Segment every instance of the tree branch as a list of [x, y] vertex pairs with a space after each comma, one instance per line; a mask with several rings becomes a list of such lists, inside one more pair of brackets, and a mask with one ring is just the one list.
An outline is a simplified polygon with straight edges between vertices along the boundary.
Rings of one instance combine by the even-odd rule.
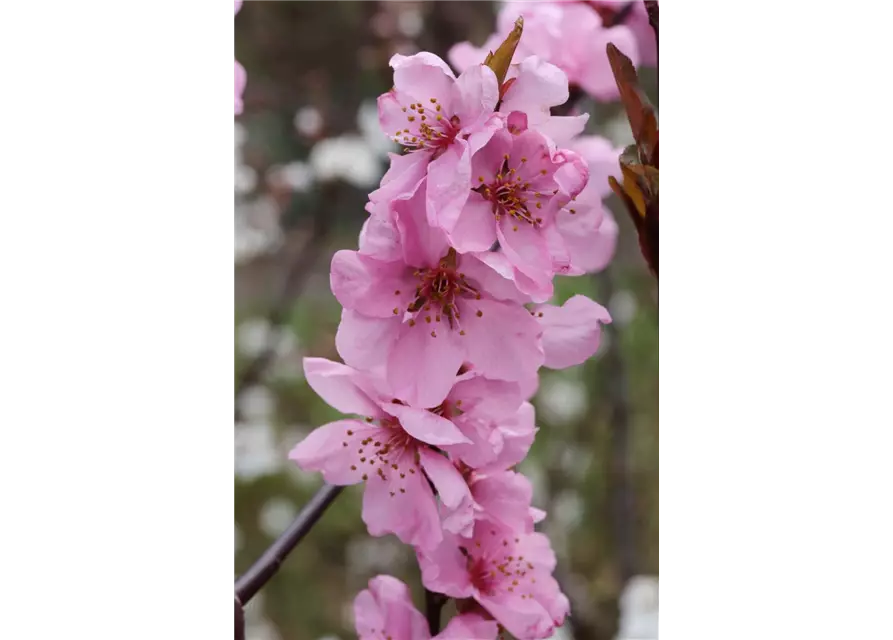
[[442, 608], [448, 599], [442, 594], [430, 591], [425, 587], [425, 598], [426, 618], [428, 622], [430, 633], [432, 637], [436, 635], [440, 632], [440, 625]]
[[289, 527], [235, 583], [235, 593], [238, 603], [245, 605], [276, 573], [281, 565], [290, 553], [317, 522], [328, 507], [343, 490], [342, 486], [324, 485], [303, 508]]

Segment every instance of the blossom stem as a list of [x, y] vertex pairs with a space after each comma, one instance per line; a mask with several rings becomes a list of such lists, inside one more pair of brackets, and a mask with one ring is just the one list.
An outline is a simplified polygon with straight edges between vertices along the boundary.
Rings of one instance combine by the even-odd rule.
[[443, 606], [446, 602], [447, 598], [442, 594], [430, 591], [426, 587], [425, 595], [426, 618], [428, 622], [430, 633], [432, 637], [440, 632], [441, 611]]
[[285, 559], [316, 523], [328, 507], [343, 490], [342, 486], [324, 485], [303, 508], [292, 523], [262, 555], [235, 583], [235, 593], [238, 603], [244, 606], [276, 573]]

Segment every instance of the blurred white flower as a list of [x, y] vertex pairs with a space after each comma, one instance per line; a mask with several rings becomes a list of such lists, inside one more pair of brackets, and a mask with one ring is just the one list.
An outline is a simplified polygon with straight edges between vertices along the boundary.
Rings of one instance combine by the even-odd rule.
[[242, 194], [250, 193], [256, 187], [257, 181], [257, 175], [255, 169], [243, 164], [238, 164], [235, 166], [234, 189], [236, 193]]
[[249, 421], [267, 421], [272, 415], [275, 405], [275, 400], [273, 394], [265, 387], [260, 385], [256, 385], [244, 390], [240, 398], [239, 407], [243, 416]]
[[368, 188], [376, 185], [382, 175], [380, 163], [377, 155], [372, 148], [363, 138], [356, 135], [346, 135], [338, 137], [325, 139], [316, 144], [311, 150], [309, 160], [318, 180], [322, 181], [338, 179], [339, 178], [359, 188]]
[[626, 585], [620, 597], [620, 622], [617, 640], [658, 640], [659, 603], [659, 585], [657, 576], [634, 576]]
[[546, 640], [575, 640], [570, 632], [566, 630], [565, 626], [562, 626], [555, 629], [554, 633]]
[[564, 377], [552, 376], [543, 380], [538, 395], [539, 401], [538, 405], [547, 421], [557, 424], [566, 424], [582, 416], [588, 405], [585, 386], [582, 382], [567, 379]]
[[629, 290], [620, 290], [613, 295], [608, 303], [608, 307], [613, 321], [622, 326], [629, 324], [633, 319], [637, 311], [637, 302], [634, 295]]
[[408, 37], [415, 37], [419, 35], [423, 29], [424, 23], [421, 12], [415, 8], [407, 8], [400, 11], [398, 18], [398, 27], [401, 33]]
[[235, 475], [246, 480], [251, 480], [261, 476], [277, 472], [283, 464], [283, 459], [278, 450], [274, 431], [271, 424], [264, 422], [256, 423], [240, 423], [235, 426]]
[[296, 515], [297, 511], [294, 505], [289, 501], [282, 498], [271, 498], [265, 503], [260, 512], [259, 517], [259, 524], [262, 531], [269, 536], [274, 538], [279, 536], [294, 519]]
[[255, 357], [263, 351], [267, 344], [270, 337], [270, 326], [268, 321], [264, 318], [252, 318], [242, 322], [238, 327], [237, 332], [237, 342], [240, 353], [246, 357], [251, 358]]
[[307, 163], [300, 161], [295, 161], [283, 166], [278, 169], [279, 175], [285, 184], [294, 191], [299, 192], [307, 192], [312, 187], [314, 180], [313, 170]]
[[300, 109], [296, 114], [294, 118], [294, 126], [298, 132], [307, 137], [314, 137], [321, 131], [323, 124], [323, 120], [322, 116], [318, 110], [311, 106], [307, 106]]

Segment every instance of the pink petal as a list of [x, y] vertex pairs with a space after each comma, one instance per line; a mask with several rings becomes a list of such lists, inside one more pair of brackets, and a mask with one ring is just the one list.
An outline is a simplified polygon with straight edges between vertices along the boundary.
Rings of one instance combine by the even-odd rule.
[[343, 306], [370, 317], [385, 318], [402, 315], [415, 297], [415, 284], [411, 270], [402, 260], [395, 262], [384, 262], [362, 255], [355, 251], [341, 250], [334, 254], [331, 265], [330, 284], [332, 292]]
[[366, 219], [362, 227], [359, 238], [359, 253], [383, 261], [398, 261], [403, 259], [402, 248], [400, 243], [398, 230], [392, 222], [386, 221], [375, 216], [371, 216]]
[[611, 193], [608, 177], [613, 176], [619, 180], [621, 174], [619, 166], [619, 159], [622, 149], [614, 147], [610, 141], [600, 136], [582, 136], [573, 141], [571, 148], [579, 154], [588, 164], [590, 177], [587, 188], [584, 192], [594, 188], [599, 198], [603, 199]]
[[429, 224], [426, 208], [426, 185], [431, 182], [423, 182], [411, 198], [394, 202], [393, 209], [396, 225], [399, 232], [405, 263], [417, 267], [435, 267], [447, 252], [449, 247], [445, 233], [440, 229]]
[[569, 96], [567, 75], [559, 68], [535, 56], [530, 56], [523, 60], [518, 67], [518, 75], [506, 93], [499, 109], [505, 114], [516, 110], [527, 114], [531, 127], [550, 119], [550, 108], [566, 103]]
[[461, 337], [466, 341], [468, 359], [479, 373], [490, 378], [513, 381], [521, 380], [537, 370], [543, 361], [543, 353], [537, 341], [540, 330], [536, 321], [523, 306], [483, 299], [478, 301], [462, 301], [460, 307], [462, 326], [467, 335]]
[[242, 0], [235, 0], [234, 5], [235, 5], [234, 10], [234, 15], [238, 13], [242, 5]]
[[478, 290], [486, 293], [489, 297], [499, 300], [513, 301], [523, 304], [531, 301], [529, 296], [520, 292], [512, 279], [513, 269], [505, 256], [502, 252], [485, 252], [472, 255], [463, 255], [459, 257], [458, 266], [460, 272], [465, 273], [468, 279]]
[[583, 132], [587, 123], [589, 118], [589, 114], [581, 114], [573, 116], [552, 116], [536, 126], [537, 131], [547, 136], [558, 147], [566, 147], [572, 140], [576, 136]]
[[382, 366], [386, 363], [391, 347], [401, 332], [402, 325], [397, 318], [372, 318], [345, 308], [342, 312], [341, 321], [338, 328], [335, 341], [337, 350], [344, 362], [351, 366], [361, 369], [371, 369]]
[[454, 383], [456, 375], [464, 360], [463, 346], [459, 337], [444, 323], [427, 323], [419, 321], [414, 327], [403, 325], [401, 334], [390, 351], [387, 363], [387, 376], [395, 396], [415, 407], [430, 408], [438, 406], [446, 396]]
[[620, 95], [607, 58], [606, 47], [608, 42], [612, 43], [632, 61], [633, 65], [637, 67], [639, 60], [638, 45], [632, 31], [623, 25], [606, 29], [602, 29], [592, 35], [588, 44], [591, 56], [588, 64], [581, 67], [581, 72], [578, 81], [583, 89], [598, 100], [614, 100]]
[[432, 161], [428, 168], [427, 199], [426, 204], [429, 223], [445, 229], [452, 229], [470, 193], [471, 175], [471, 158], [467, 140], [456, 139], [439, 157]]
[[470, 417], [466, 413], [453, 418], [453, 422], [470, 441], [470, 444], [452, 445], [444, 448], [451, 456], [459, 459], [473, 469], [480, 468], [494, 463], [497, 458], [497, 453], [504, 448], [502, 434], [492, 421]]
[[368, 589], [361, 592], [354, 601], [354, 611], [357, 630], [361, 640], [369, 640], [381, 638], [384, 633], [394, 638], [410, 640], [428, 640], [430, 635], [426, 619], [413, 605], [410, 591], [404, 583], [390, 576], [380, 575], [370, 580]]
[[480, 419], [499, 420], [514, 415], [523, 402], [519, 383], [500, 380], [493, 380], [480, 376], [475, 376], [457, 383], [453, 388], [448, 397], [450, 403], [461, 403], [461, 408], [463, 415]]
[[482, 595], [477, 599], [491, 615], [515, 637], [519, 640], [530, 640], [550, 637], [554, 629], [553, 621], [547, 610], [535, 599], [521, 599], [521, 591], [515, 593], [501, 592], [496, 595], [490, 596]]
[[235, 65], [234, 98], [235, 98], [234, 113], [236, 115], [240, 115], [243, 110], [243, 102], [242, 98], [246, 84], [247, 79], [247, 75], [243, 66], [238, 61], [234, 61]]
[[479, 251], [489, 251], [496, 242], [496, 223], [493, 211], [493, 204], [478, 193], [471, 192], [470, 197], [463, 208], [452, 229], [447, 233], [452, 245], [458, 252], [463, 253]]
[[481, 615], [473, 613], [465, 613], [452, 618], [446, 628], [433, 639], [438, 640], [496, 640], [499, 630], [496, 621], [484, 619]]
[[416, 440], [433, 445], [446, 445], [470, 442], [451, 421], [427, 410], [394, 403], [388, 403], [381, 406], [385, 411], [398, 419], [403, 429]]
[[472, 158], [472, 167], [471, 174], [474, 187], [493, 182], [501, 170], [504, 160], [504, 155], [512, 151], [512, 137], [507, 131], [503, 130], [494, 134], [487, 144], [477, 151]]
[[428, 589], [437, 592], [456, 598], [464, 598], [470, 596], [473, 591], [466, 567], [466, 558], [459, 550], [458, 537], [453, 534], [446, 534], [441, 544], [431, 549], [416, 551], [422, 576], [423, 585]]
[[463, 133], [469, 133], [480, 127], [494, 111], [499, 99], [499, 85], [493, 70], [483, 65], [472, 65], [460, 75], [453, 88], [452, 112], [459, 118]]
[[420, 152], [401, 155], [389, 153], [390, 163], [389, 169], [382, 179], [380, 188], [369, 194], [370, 201], [367, 207], [367, 211], [379, 218], [390, 221], [393, 217], [393, 208], [396, 202], [409, 199], [421, 188], [421, 184], [426, 175], [431, 154]]
[[539, 319], [543, 327], [542, 343], [545, 354], [544, 366], [554, 369], [561, 369], [582, 363], [596, 352], [600, 343], [601, 325], [611, 323], [611, 317], [604, 307], [582, 295], [574, 295], [561, 308], [550, 305], [541, 305], [534, 310], [543, 315]]
[[356, 420], [341, 420], [318, 427], [292, 449], [288, 457], [297, 463], [300, 468], [306, 471], [319, 471], [327, 483], [338, 485], [350, 485], [362, 481], [363, 468], [361, 468], [357, 451], [362, 447], [362, 439], [380, 433], [380, 427]]
[[552, 260], [547, 241], [543, 234], [531, 225], [504, 215], [497, 225], [497, 238], [500, 244], [500, 248], [514, 268], [532, 280], [536, 289], [547, 287], [551, 284], [553, 274], [552, 267]]
[[482, 518], [519, 532], [529, 532], [533, 530], [533, 522], [530, 511], [533, 492], [531, 483], [524, 475], [510, 471], [505, 471], [476, 480], [472, 486], [472, 492], [474, 499], [482, 509]]
[[534, 440], [537, 429], [535, 425], [535, 410], [532, 404], [525, 401], [512, 418], [501, 421], [498, 427], [499, 434], [502, 440], [502, 447], [495, 459], [480, 469], [481, 473], [491, 473], [503, 471], [512, 468], [526, 458]]
[[381, 411], [372, 394], [375, 390], [366, 380], [364, 374], [346, 365], [321, 358], [308, 358], [303, 361], [306, 380], [313, 390], [328, 404], [342, 413], [373, 417], [381, 416]]
[[403, 452], [397, 459], [389, 460], [399, 468], [384, 471], [385, 479], [370, 469], [363, 500], [362, 517], [371, 536], [378, 536], [393, 533], [404, 543], [424, 549], [435, 549], [443, 539], [436, 502], [428, 482], [413, 459], [414, 450]]
[[429, 449], [423, 448], [419, 451], [421, 458], [421, 464], [426, 474], [434, 485], [439, 497], [446, 507], [453, 509], [457, 508], [465, 500], [470, 497], [470, 491], [462, 475], [448, 458]]
[[413, 102], [418, 102], [427, 105], [430, 99], [434, 98], [438, 100], [447, 114], [452, 114], [452, 89], [456, 81], [453, 73], [446, 63], [436, 56], [427, 52], [423, 52], [412, 56], [404, 56], [397, 54], [392, 57], [390, 64], [394, 69], [394, 85], [399, 94], [405, 94]]

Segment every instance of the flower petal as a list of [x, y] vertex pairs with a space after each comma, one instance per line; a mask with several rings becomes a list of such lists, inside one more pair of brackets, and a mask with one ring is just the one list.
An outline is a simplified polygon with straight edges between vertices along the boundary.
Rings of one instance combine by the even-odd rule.
[[470, 442], [451, 421], [426, 409], [417, 408], [395, 403], [388, 403], [381, 406], [385, 411], [399, 420], [402, 427], [407, 433], [417, 440], [432, 445], [446, 445]]
[[489, 620], [476, 613], [466, 613], [453, 617], [442, 632], [435, 636], [433, 640], [496, 640], [499, 631], [498, 626], [495, 620]]
[[306, 380], [311, 387], [326, 403], [343, 413], [365, 416], [377, 416], [382, 413], [374, 398], [374, 387], [367, 383], [364, 374], [346, 365], [321, 358], [308, 358], [303, 361]]
[[295, 462], [305, 471], [320, 471], [326, 482], [336, 485], [350, 485], [362, 481], [363, 470], [360, 466], [357, 451], [362, 447], [361, 440], [379, 433], [379, 427], [355, 420], [341, 420], [324, 425], [314, 430], [291, 450], [288, 457]]
[[421, 457], [421, 464], [426, 474], [433, 484], [443, 504], [450, 509], [455, 509], [465, 500], [470, 497], [470, 492], [467, 484], [460, 473], [449, 459], [427, 448], [421, 448], [419, 452]]
[[453, 331], [444, 324], [418, 322], [414, 327], [403, 325], [401, 334], [392, 347], [387, 362], [387, 377], [395, 396], [412, 406], [422, 408], [432, 408], [438, 406], [446, 396], [454, 383], [456, 375], [464, 360], [463, 345]]
[[535, 308], [538, 314], [543, 314], [539, 319], [543, 327], [542, 343], [545, 354], [544, 366], [554, 369], [561, 369], [580, 364], [593, 355], [597, 350], [600, 343], [601, 325], [611, 323], [611, 316], [604, 307], [582, 295], [575, 295], [562, 306], [542, 305]]
[[537, 322], [523, 306], [510, 303], [483, 299], [475, 301], [462, 301], [460, 308], [466, 335], [461, 337], [466, 341], [467, 358], [479, 373], [490, 378], [514, 381], [521, 380], [535, 372], [543, 361], [543, 353], [536, 338], [541, 333]]
[[472, 191], [470, 196], [457, 219], [452, 229], [448, 230], [448, 236], [452, 245], [458, 252], [463, 253], [481, 251], [489, 251], [496, 242], [496, 223], [493, 211], [493, 204], [478, 193]]
[[377, 260], [354, 251], [340, 250], [334, 254], [331, 265], [330, 282], [331, 290], [340, 303], [346, 308], [354, 310], [368, 317], [385, 318], [402, 315], [415, 297], [415, 285], [410, 268], [402, 260], [388, 262]]
[[453, 87], [452, 113], [459, 118], [463, 133], [469, 133], [480, 127], [494, 111], [499, 99], [499, 84], [494, 72], [487, 66], [481, 64], [471, 66], [460, 75]]
[[402, 325], [397, 318], [374, 318], [362, 315], [345, 307], [342, 311], [341, 321], [338, 328], [335, 341], [337, 350], [344, 362], [353, 367], [365, 370], [383, 366], [394, 343], [400, 333]]

